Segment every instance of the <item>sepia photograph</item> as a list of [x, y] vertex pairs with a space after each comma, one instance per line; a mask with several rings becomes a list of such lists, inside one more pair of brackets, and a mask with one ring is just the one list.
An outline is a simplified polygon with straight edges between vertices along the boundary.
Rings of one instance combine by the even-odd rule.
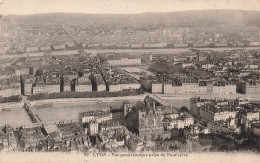
[[18, 163], [80, 162], [84, 163], [149, 162], [198, 162], [235, 163], [240, 162], [257, 163], [260, 159], [260, 0], [0, 0], [0, 163]]

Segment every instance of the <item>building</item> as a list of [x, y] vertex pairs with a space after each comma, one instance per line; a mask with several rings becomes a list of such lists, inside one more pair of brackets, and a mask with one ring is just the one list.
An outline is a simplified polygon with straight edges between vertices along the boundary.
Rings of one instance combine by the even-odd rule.
[[176, 140], [167, 140], [163, 141], [159, 140], [157, 141], [155, 141], [155, 147], [154, 145], [155, 150], [162, 151], [171, 151], [175, 149], [176, 150], [181, 151], [185, 151], [186, 149], [186, 144], [183, 142]]
[[105, 109], [101, 110], [91, 111], [80, 113], [79, 120], [79, 122], [83, 124], [84, 123], [89, 123], [89, 122], [94, 120], [95, 121], [99, 123], [106, 121], [108, 121], [112, 120], [112, 114], [109, 109]]
[[187, 58], [185, 57], [174, 57], [173, 60], [175, 62], [180, 62], [181, 63], [187, 61]]
[[36, 78], [36, 82], [33, 86], [33, 94], [42, 94], [47, 93], [47, 90], [45, 82], [43, 78], [43, 76], [37, 76]]
[[143, 43], [143, 48], [163, 48], [167, 46], [167, 43], [145, 43], [144, 45]]
[[33, 75], [21, 75], [21, 82], [22, 90], [22, 94], [26, 96], [32, 95], [33, 91], [33, 84], [35, 83], [36, 79]]
[[30, 79], [32, 80], [26, 80], [26, 82], [24, 84], [24, 94], [22, 95], [28, 96], [32, 95], [32, 87], [35, 81], [35, 79]]
[[162, 94], [163, 92], [163, 83], [160, 79], [159, 77], [155, 77], [150, 75], [151, 76], [140, 77], [140, 83], [142, 87], [148, 91], [149, 91], [153, 93], [157, 93]]
[[61, 88], [62, 92], [70, 92], [71, 90], [71, 83], [69, 79], [69, 77], [64, 77], [63, 75], [62, 80], [62, 84]]
[[121, 79], [119, 86], [120, 84], [120, 88], [121, 92], [123, 90], [135, 90], [141, 88], [141, 84], [136, 80], [132, 82], [131, 80], [125, 80], [124, 83]]
[[139, 102], [134, 106], [135, 110], [133, 110], [126, 116], [127, 122], [126, 127], [131, 131], [137, 134], [141, 140], [155, 140], [163, 137], [163, 133], [164, 131], [161, 119], [162, 115], [161, 114], [161, 110], [158, 106], [157, 108], [154, 101], [151, 105], [151, 103], [147, 102]]
[[252, 131], [254, 135], [259, 137], [260, 135], [260, 125], [258, 122], [257, 124], [253, 124], [252, 127]]
[[90, 80], [88, 76], [83, 76], [85, 77], [81, 77], [76, 80], [75, 88], [75, 92], [92, 92], [92, 85]]
[[71, 150], [72, 147], [73, 149], [73, 145], [74, 143], [77, 147], [77, 144], [79, 148], [80, 145], [84, 143], [82, 142], [86, 136], [86, 135], [83, 130], [83, 129], [78, 123], [73, 121], [68, 121], [70, 122], [60, 122], [56, 123], [57, 127], [61, 134], [63, 142], [63, 144], [67, 144], [66, 145], [67, 150]]
[[200, 107], [200, 116], [206, 120], [209, 121], [213, 121], [226, 120], [230, 118], [235, 118], [237, 112], [233, 107], [229, 106], [213, 106], [209, 104], [205, 104], [205, 105]]
[[49, 46], [40, 46], [39, 49], [41, 51], [47, 51], [51, 50], [51, 47]]
[[97, 91], [98, 92], [102, 91], [106, 91], [106, 86], [104, 81], [101, 75], [102, 74], [94, 74], [92, 77], [93, 90]]
[[250, 65], [245, 65], [245, 68], [248, 69], [258, 69], [259, 67], [259, 65], [255, 64], [248, 64]]
[[27, 47], [25, 48], [25, 52], [37, 52], [39, 50], [38, 47], [37, 47], [31, 46], [33, 47]]
[[222, 86], [213, 86], [213, 94], [215, 95], [219, 95], [232, 94], [236, 94], [236, 85], [226, 85]]
[[202, 65], [202, 68], [205, 69], [210, 69], [214, 67], [216, 65], [212, 64], [206, 64]]
[[46, 86], [47, 85], [38, 83], [34, 85], [33, 88], [33, 94], [45, 94], [47, 92], [46, 87]]
[[99, 126], [98, 122], [94, 121], [89, 121], [91, 122], [87, 123], [87, 133], [88, 135], [92, 135], [97, 134], [99, 130]]
[[21, 89], [20, 85], [16, 84], [17, 85], [4, 85], [0, 86], [0, 98], [1, 96], [4, 97], [8, 97], [12, 96], [21, 95]]
[[251, 128], [254, 123], [258, 123], [260, 119], [259, 118], [260, 114], [259, 116], [260, 112], [256, 109], [248, 111], [247, 111], [242, 114], [242, 119], [241, 123], [245, 125], [244, 126], [246, 130], [251, 129]]
[[178, 114], [173, 114], [176, 116], [172, 117], [171, 114], [169, 114], [164, 117], [166, 117], [165, 120], [167, 119], [167, 121], [164, 121], [164, 123], [167, 127], [167, 130], [170, 130], [174, 128], [179, 128], [177, 129], [183, 128], [187, 126], [190, 126], [194, 124], [194, 119], [190, 116], [187, 114], [180, 114], [182, 115]]
[[1, 151], [4, 147], [5, 150], [5, 148], [9, 150], [10, 151], [15, 151], [19, 146], [19, 142], [18, 137], [19, 131], [15, 131], [14, 128], [8, 125], [5, 125], [5, 131], [3, 136], [2, 134], [2, 130], [0, 131], [1, 135], [0, 133], [1, 137], [0, 135]]
[[152, 93], [161, 94], [163, 93], [163, 85], [164, 87], [163, 83], [152, 83], [151, 86], [151, 91]]
[[260, 85], [259, 81], [258, 81], [254, 83], [244, 82], [238, 83], [237, 88], [238, 86], [238, 92], [242, 94], [250, 95], [250, 94], [254, 95], [256, 94], [260, 94]]
[[22, 146], [19, 148], [23, 148], [26, 151], [33, 151], [37, 150], [36, 146], [41, 146], [43, 150], [44, 150], [47, 145], [46, 142], [47, 138], [42, 131], [42, 126], [37, 125], [35, 126], [25, 126], [20, 129], [21, 138]]
[[231, 129], [230, 131], [229, 128], [230, 127], [229, 124], [223, 121], [214, 121], [212, 122], [207, 123], [207, 127], [210, 133], [216, 134], [217, 133], [232, 133]]
[[250, 42], [250, 46], [260, 46], [260, 42]]
[[107, 60], [108, 63], [112, 66], [124, 66], [137, 65], [141, 65], [141, 59], [133, 59], [124, 58], [120, 59], [112, 60]]
[[138, 128], [139, 132], [138, 134], [141, 139], [145, 140], [149, 140], [153, 139], [154, 140], [161, 137], [163, 133], [163, 129], [161, 119], [161, 109], [157, 108], [154, 107], [156, 106], [148, 106], [150, 105], [145, 106], [145, 104], [141, 103], [139, 103], [137, 107], [138, 109], [139, 107], [138, 113], [138, 117], [139, 121]]
[[25, 69], [19, 69], [15, 70], [15, 75], [19, 76], [20, 75], [29, 74], [29, 69], [27, 68], [23, 68]]
[[152, 54], [149, 56], [149, 60], [155, 62], [156, 63], [158, 61], [163, 60], [167, 61], [168, 59], [168, 61], [172, 59], [171, 57], [173, 57], [171, 55], [167, 54]]
[[55, 50], [65, 50], [66, 49], [65, 44], [60, 44], [58, 45], [54, 45], [51, 47]]
[[63, 78], [69, 78], [65, 80], [69, 81], [73, 81], [71, 80], [76, 79], [78, 78], [78, 72], [75, 70], [73, 70], [67, 69], [66, 72], [63, 73]]
[[165, 85], [164, 83], [164, 91], [163, 89], [164, 94], [206, 94], [208, 93], [208, 89], [207, 86], [200, 86], [199, 83], [182, 83], [182, 85], [175, 85], [166, 83]]
[[1, 79], [0, 86], [0, 98], [1, 96], [3, 97], [7, 97], [12, 96], [21, 95], [21, 87], [20, 78], [17, 76], [10, 76], [12, 77], [2, 80]]
[[166, 94], [210, 94], [219, 95], [232, 94], [236, 94], [236, 85], [225, 85], [221, 86], [213, 85], [207, 83], [206, 85], [200, 85], [200, 83], [184, 83], [184, 82], [180, 85], [175, 85], [167, 83], [164, 84], [163, 87], [164, 88], [163, 93]]
[[46, 93], [50, 94], [51, 93], [57, 93], [61, 92], [60, 87], [61, 89], [61, 82], [59, 77], [51, 77], [50, 79], [46, 79]]
[[242, 117], [244, 120], [245, 121], [256, 121], [260, 120], [259, 115], [259, 111], [254, 111], [256, 112], [248, 112], [242, 115]]
[[132, 104], [128, 101], [124, 101], [123, 104], [123, 115], [125, 116], [130, 112], [132, 111]]
[[108, 89], [109, 92], [114, 92], [126, 90], [135, 90], [141, 88], [141, 84], [134, 78], [129, 76], [124, 75], [120, 75], [120, 77], [115, 77], [117, 76], [112, 77], [107, 81]]
[[184, 82], [180, 83], [171, 83], [167, 82], [167, 83], [156, 80], [141, 78], [140, 83], [141, 81], [141, 85], [146, 89], [149, 90], [153, 93], [158, 94], [212, 94], [219, 95], [232, 94], [236, 94], [236, 85], [213, 85], [208, 83], [204, 84], [200, 84], [200, 82], [188, 83]]
[[124, 119], [124, 113], [122, 109], [112, 109], [114, 110], [110, 110], [112, 114], [112, 122], [110, 123], [115, 124], [122, 124], [122, 123]]
[[175, 86], [171, 84], [165, 83], [163, 89], [164, 87], [163, 93], [166, 94], [180, 94], [184, 93], [182, 87], [183, 86], [179, 86], [175, 85]]
[[115, 83], [113, 83], [109, 82], [112, 83], [108, 85], [108, 88], [109, 92], [117, 92], [121, 90], [120, 85]]
[[191, 67], [195, 65], [192, 63], [182, 63], [181, 66], [182, 64], [182, 68]]

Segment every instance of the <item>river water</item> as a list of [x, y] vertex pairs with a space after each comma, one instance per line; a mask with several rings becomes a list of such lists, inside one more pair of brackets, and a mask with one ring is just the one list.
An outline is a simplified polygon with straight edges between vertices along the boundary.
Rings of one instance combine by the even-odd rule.
[[78, 120], [79, 118], [79, 113], [84, 112], [91, 110], [96, 110], [100, 109], [109, 108], [110, 106], [114, 108], [118, 108], [122, 107], [122, 102], [120, 101], [116, 101], [118, 102], [104, 102], [100, 103], [98, 102], [78, 103], [61, 103], [53, 104], [52, 106], [48, 107], [37, 108], [36, 111], [42, 122], [51, 122], [49, 121], [56, 122], [63, 121]]
[[[122, 108], [123, 101], [117, 100], [119, 101], [97, 102], [90, 101], [86, 102], [80, 102], [58, 103], [54, 103], [52, 106], [48, 107], [37, 108], [36, 111], [42, 122], [53, 122], [66, 121], [75, 120], [77, 121], [79, 117], [79, 113], [84, 112], [91, 110], [94, 110], [108, 108], [110, 107], [115, 108]], [[20, 107], [15, 107], [17, 108], [12, 108], [5, 110], [0, 110], [0, 126], [2, 126], [6, 124], [9, 124], [14, 127], [19, 127], [22, 125], [31, 124], [31, 121], [27, 113], [24, 108]], [[190, 104], [188, 99], [183, 99], [179, 98], [181, 99], [166, 99], [167, 102], [171, 103], [173, 107], [175, 107], [179, 108], [185, 105], [188, 109]], [[134, 105], [137, 101], [135, 100], [130, 102]]]
[[171, 104], [172, 104], [172, 106], [177, 108], [186, 107], [189, 109], [190, 109], [190, 99], [188, 98], [176, 98], [172, 99], [164, 99], [165, 101]]
[[[87, 101], [82, 101], [63, 103], [54, 103], [52, 106], [48, 107], [36, 108], [36, 112], [42, 121], [43, 122], [53, 122], [66, 121], [75, 120], [77, 121], [79, 117], [79, 113], [84, 112], [91, 110], [94, 110], [108, 108], [110, 107], [115, 108], [122, 108], [123, 100], [119, 100], [117, 101], [105, 101], [101, 102]], [[0, 126], [2, 126], [6, 124], [9, 124], [14, 127], [19, 127], [22, 125], [31, 124], [31, 121], [28, 116], [24, 108], [20, 107], [16, 107], [14, 108], [7, 109], [5, 110], [1, 109], [0, 112]], [[190, 100], [191, 99], [187, 98], [175, 97], [177, 98], [164, 98], [168, 103], [172, 104], [173, 107], [180, 108], [184, 106], [188, 108], [189, 110], [190, 106]], [[136, 100], [135, 100], [130, 102], [134, 105], [138, 101]]]
[[[96, 102], [92, 102], [72, 103], [56, 103], [49, 107], [39, 108], [35, 109], [42, 122], [47, 122], [54, 121], [58, 122], [59, 121], [63, 121], [78, 120], [79, 116], [79, 113], [84, 112], [91, 110], [95, 110], [100, 109], [112, 107], [113, 108], [122, 108], [123, 101], [114, 101], [110, 102], [101, 102], [103, 103]], [[183, 99], [179, 98], [180, 99], [173, 99], [165, 100], [170, 103], [171, 103], [173, 107], [175, 107], [179, 108], [185, 105], [188, 109], [190, 106], [190, 100], [186, 98], [187, 99]], [[134, 105], [137, 101], [132, 101], [130, 102]]]
[[27, 113], [24, 108], [20, 107], [16, 107], [14, 108], [10, 108], [5, 110], [3, 109], [0, 110], [0, 126], [4, 126], [6, 124], [12, 125], [10, 126], [17, 128], [15, 127], [20, 127], [22, 125], [31, 124], [31, 121]]

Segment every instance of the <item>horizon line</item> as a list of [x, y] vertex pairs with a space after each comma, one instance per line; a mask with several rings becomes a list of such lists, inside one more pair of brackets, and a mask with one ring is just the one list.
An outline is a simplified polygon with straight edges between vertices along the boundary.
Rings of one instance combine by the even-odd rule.
[[21, 16], [36, 15], [47, 14], [80, 14], [97, 15], [129, 15], [146, 14], [154, 14], [152, 13], [156, 14], [173, 13], [181, 12], [198, 11], [212, 11], [216, 10], [220, 11], [220, 10], [224, 11], [222, 10], [240, 11], [256, 12], [260, 12], [260, 11], [256, 10], [239, 9], [203, 9], [199, 10], [188, 10], [172, 11], [168, 11], [164, 12], [162, 11], [158, 12], [154, 11], [150, 12], [146, 12], [130, 13], [91, 13], [75, 12], [47, 12], [27, 14], [7, 14], [3, 16], [7, 16], [10, 15]]

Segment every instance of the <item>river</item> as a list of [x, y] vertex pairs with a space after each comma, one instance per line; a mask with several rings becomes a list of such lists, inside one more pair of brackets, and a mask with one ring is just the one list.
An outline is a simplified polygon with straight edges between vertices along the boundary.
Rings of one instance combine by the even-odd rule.
[[24, 125], [31, 124], [31, 121], [27, 113], [23, 107], [14, 107], [16, 108], [2, 109], [0, 111], [0, 126], [4, 126], [6, 124], [12, 125], [11, 126], [16, 128], [17, 127], [21, 127], [19, 126]]
[[[43, 122], [53, 122], [66, 121], [75, 120], [77, 121], [79, 117], [79, 113], [84, 112], [91, 110], [103, 109], [111, 107], [114, 108], [122, 108], [123, 101], [126, 99], [120, 99], [112, 101], [107, 101], [103, 100], [101, 103], [101, 100], [96, 101], [92, 101], [77, 99], [79, 100], [68, 100], [65, 102], [57, 100], [53, 105], [48, 107], [36, 108], [36, 112], [42, 121]], [[0, 110], [0, 126], [7, 124], [9, 124], [15, 128], [25, 124], [31, 124], [31, 121], [24, 108], [20, 107], [13, 107], [15, 108], [3, 109]], [[162, 96], [164, 100], [173, 105], [173, 107], [180, 108], [184, 106], [190, 109], [190, 101], [189, 96], [185, 97], [178, 97]], [[130, 99], [133, 106], [138, 100], [136, 99]], [[253, 99], [252, 101], [260, 103], [258, 99]], [[139, 101], [143, 101], [140, 98]]]
[[101, 102], [103, 103], [95, 102], [90, 102], [84, 103], [86, 102], [78, 103], [58, 103], [51, 105], [53, 106], [47, 107], [37, 108], [36, 111], [42, 122], [56, 122], [63, 121], [78, 120], [79, 116], [79, 113], [88, 111], [102, 109], [111, 107], [116, 108], [122, 108], [122, 101], [117, 101], [113, 102]]
[[[191, 52], [190, 48], [175, 48], [171, 49], [85, 49], [84, 51], [93, 55], [95, 55], [98, 53], [114, 53], [112, 52], [119, 53], [125, 53], [133, 55], [148, 54], [174, 54], [184, 52]], [[194, 48], [192, 49], [205, 50], [219, 51], [219, 52], [227, 50], [232, 50], [245, 49], [247, 50], [260, 49], [260, 47], [221, 47], [217, 48]], [[1, 55], [1, 59], [10, 58], [14, 58], [25, 57], [29, 56], [30, 57], [38, 57], [43, 56], [45, 52], [32, 52], [34, 53], [15, 54], [10, 55], [6, 54], [5, 55]], [[52, 51], [52, 54], [55, 55], [70, 55], [77, 54], [78, 52], [78, 50], [64, 50], [60, 51]]]
[[[123, 101], [119, 101], [101, 102], [93, 102], [87, 101], [89, 102], [82, 102], [84, 101], [75, 103], [74, 102], [68, 103], [54, 103], [52, 106], [48, 107], [36, 108], [36, 112], [42, 121], [43, 122], [54, 122], [63, 121], [78, 120], [79, 116], [79, 113], [84, 112], [91, 110], [94, 110], [108, 108], [110, 107], [115, 108], [122, 108]], [[172, 106], [179, 108], [183, 106], [187, 107], [188, 109], [190, 106], [190, 100], [187, 98], [184, 99], [178, 98], [174, 99], [167, 99], [166, 101], [172, 104]], [[132, 101], [130, 102], [134, 105], [137, 101]]]

